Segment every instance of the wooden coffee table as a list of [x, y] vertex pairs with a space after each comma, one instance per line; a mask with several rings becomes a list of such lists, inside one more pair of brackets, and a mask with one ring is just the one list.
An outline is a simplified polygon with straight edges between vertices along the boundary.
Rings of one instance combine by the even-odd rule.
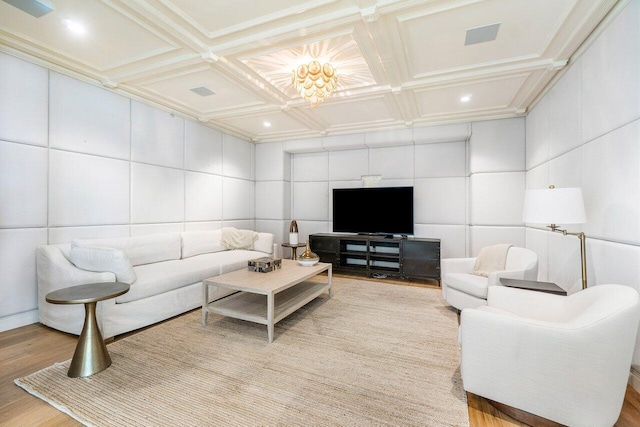
[[[317, 297], [327, 290], [330, 298], [332, 297], [331, 281], [332, 277], [332, 265], [327, 263], [319, 263], [310, 267], [300, 266], [296, 261], [283, 259], [281, 269], [266, 273], [248, 271], [246, 268], [204, 280], [203, 287], [202, 322], [206, 326], [207, 316], [209, 312], [266, 325], [268, 329], [268, 339], [269, 343], [273, 342], [274, 325], [278, 322]], [[222, 288], [236, 290], [240, 292], [219, 300], [209, 303], [209, 286], [217, 286]], [[307, 280], [325, 271], [329, 272], [327, 282], [316, 282]]]

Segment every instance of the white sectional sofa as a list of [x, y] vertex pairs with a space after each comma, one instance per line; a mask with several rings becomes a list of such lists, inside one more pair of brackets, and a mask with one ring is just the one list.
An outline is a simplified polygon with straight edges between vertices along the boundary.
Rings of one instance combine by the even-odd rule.
[[[77, 239], [68, 244], [39, 246], [37, 250], [37, 266], [39, 317], [42, 324], [66, 332], [78, 335], [82, 329], [84, 318], [84, 308], [83, 304], [61, 305], [47, 303], [45, 297], [49, 292], [59, 289], [88, 283], [120, 281], [131, 284], [129, 292], [116, 298], [103, 301], [97, 304], [97, 319], [104, 339], [150, 325], [201, 306], [201, 283], [204, 279], [242, 268], [247, 268], [247, 261], [253, 259], [273, 254], [274, 234], [251, 232], [253, 243], [245, 249], [227, 249], [222, 241], [223, 230], [157, 234], [145, 236], [107, 239]], [[222, 298], [233, 292], [211, 289], [210, 294], [211, 300]]]

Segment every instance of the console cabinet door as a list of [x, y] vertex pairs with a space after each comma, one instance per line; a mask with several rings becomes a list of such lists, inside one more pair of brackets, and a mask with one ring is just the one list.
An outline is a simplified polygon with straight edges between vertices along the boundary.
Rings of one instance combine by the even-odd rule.
[[434, 241], [404, 240], [402, 243], [402, 269], [401, 274], [405, 277], [410, 277], [431, 278], [440, 280], [440, 242]]
[[339, 252], [339, 240], [332, 237], [309, 235], [309, 242], [311, 250], [319, 256], [320, 262], [329, 263], [335, 268], [339, 267], [339, 260], [338, 256]]

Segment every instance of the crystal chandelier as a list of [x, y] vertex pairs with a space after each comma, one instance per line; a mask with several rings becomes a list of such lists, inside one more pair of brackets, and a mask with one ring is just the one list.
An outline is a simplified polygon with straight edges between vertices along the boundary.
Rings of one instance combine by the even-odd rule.
[[337, 87], [338, 77], [335, 69], [329, 62], [321, 65], [318, 61], [314, 60], [307, 64], [303, 64], [299, 66], [293, 71], [291, 80], [294, 87], [301, 95], [305, 99], [311, 103], [311, 107], [314, 108], [327, 97]]

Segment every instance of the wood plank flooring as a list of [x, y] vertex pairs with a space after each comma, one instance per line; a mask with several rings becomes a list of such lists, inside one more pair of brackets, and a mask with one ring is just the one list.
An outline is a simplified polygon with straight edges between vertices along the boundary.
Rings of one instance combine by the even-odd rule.
[[[13, 380], [72, 357], [77, 339], [75, 336], [59, 332], [38, 324], [34, 324], [0, 333], [0, 426], [76, 426], [80, 424], [40, 399], [32, 396], [14, 384]], [[515, 427], [526, 426], [499, 411], [484, 398], [468, 393], [470, 427]], [[629, 385], [621, 415], [615, 426], [619, 427], [640, 426], [640, 394]]]

